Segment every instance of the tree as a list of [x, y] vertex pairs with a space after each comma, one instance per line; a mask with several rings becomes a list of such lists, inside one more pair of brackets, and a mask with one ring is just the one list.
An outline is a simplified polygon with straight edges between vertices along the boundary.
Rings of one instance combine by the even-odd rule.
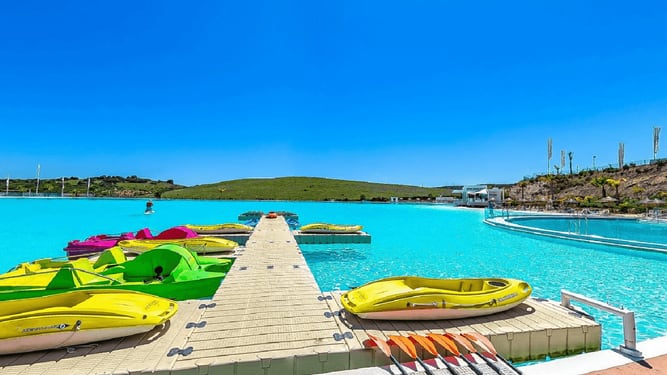
[[569, 174], [572, 175], [572, 165], [573, 155], [574, 155], [572, 151], [570, 151], [569, 153], [568, 151], [569, 165]]
[[524, 198], [524, 191], [526, 186], [527, 188], [528, 182], [524, 180], [523, 180], [519, 183], [519, 187], [521, 188], [521, 200], [522, 202], [525, 201]]
[[646, 190], [642, 187], [638, 186], [633, 186], [632, 189], [632, 191], [636, 198], [639, 198], [645, 191]]
[[620, 199], [619, 192], [619, 187], [621, 183], [625, 181], [626, 180], [622, 178], [618, 179], [608, 178], [605, 183], [615, 188], [615, 195], [616, 199]]
[[540, 177], [540, 180], [548, 186], [549, 190], [550, 200], [554, 201], [553, 200], [554, 196], [554, 185], [555, 177], [552, 175], [548, 175]]
[[599, 176], [592, 179], [591, 184], [597, 187], [601, 187], [602, 189], [602, 197], [605, 197], [606, 195], [605, 185], [607, 184], [607, 178], [603, 176]]

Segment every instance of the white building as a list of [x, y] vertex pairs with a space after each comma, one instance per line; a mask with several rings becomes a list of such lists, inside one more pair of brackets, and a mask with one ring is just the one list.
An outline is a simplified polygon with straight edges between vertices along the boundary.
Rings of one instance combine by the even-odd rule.
[[461, 190], [454, 190], [453, 193], [461, 193], [461, 198], [456, 204], [460, 206], [477, 207], [487, 207], [490, 202], [497, 204], [502, 204], [504, 201], [504, 190], [499, 188], [488, 188], [487, 185], [470, 185], [466, 186], [463, 186]]

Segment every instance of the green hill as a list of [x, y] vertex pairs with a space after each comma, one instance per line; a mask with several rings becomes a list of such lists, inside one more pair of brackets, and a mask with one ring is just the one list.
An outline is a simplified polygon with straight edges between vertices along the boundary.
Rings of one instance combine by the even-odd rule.
[[[135, 176], [124, 177], [116, 176], [100, 176], [88, 178], [68, 177], [61, 179], [40, 179], [39, 184], [39, 194], [50, 196], [86, 196], [86, 194], [97, 197], [160, 197], [163, 192], [182, 188], [183, 185], [174, 184], [172, 180], [162, 181], [156, 181]], [[10, 195], [27, 195], [34, 194], [37, 189], [37, 179], [10, 179], [7, 189]]]
[[282, 177], [280, 178], [252, 179], [243, 179], [226, 181], [212, 184], [201, 185], [164, 192], [161, 197], [176, 199], [212, 199], [235, 200], [299, 200], [322, 201], [328, 200], [349, 201], [367, 200], [372, 201], [387, 201], [393, 196], [405, 199], [414, 199], [427, 200], [438, 196], [451, 194], [451, 188], [426, 188], [414, 186], [353, 181], [308, 177]]

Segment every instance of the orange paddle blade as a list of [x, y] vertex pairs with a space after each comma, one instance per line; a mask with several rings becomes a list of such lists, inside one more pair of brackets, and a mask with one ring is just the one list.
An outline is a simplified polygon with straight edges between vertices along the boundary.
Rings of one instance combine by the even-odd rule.
[[403, 336], [389, 335], [389, 341], [395, 344], [402, 350], [412, 358], [415, 359], [417, 358], [416, 348], [413, 343], [409, 338]]
[[476, 343], [484, 350], [492, 353], [497, 354], [496, 349], [487, 337], [477, 332], [473, 332], [469, 333], [462, 334], [472, 341]]
[[388, 357], [392, 356], [391, 355], [391, 350], [387, 342], [374, 336], [370, 334], [367, 334], [372, 343], [373, 343]]
[[419, 344], [427, 351], [434, 356], [438, 356], [439, 354], [433, 342], [427, 338], [428, 337], [412, 334], [409, 335], [409, 336], [411, 340]]
[[445, 337], [446, 336], [454, 340], [459, 344], [465, 348], [470, 352], [476, 352], [476, 350], [472, 344], [466, 338], [461, 335], [452, 333], [445, 333]]
[[440, 345], [450, 352], [459, 357], [460, 352], [453, 341], [449, 338], [441, 334], [429, 333], [427, 337]]

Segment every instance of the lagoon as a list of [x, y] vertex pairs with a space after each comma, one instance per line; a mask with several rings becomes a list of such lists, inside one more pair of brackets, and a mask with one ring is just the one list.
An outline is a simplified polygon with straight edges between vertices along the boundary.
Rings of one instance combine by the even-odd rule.
[[[636, 311], [638, 341], [667, 334], [667, 325], [664, 277], [667, 272], [667, 254], [654, 253], [544, 239], [497, 229], [482, 223], [484, 215], [482, 210], [456, 208], [443, 205], [315, 202], [156, 200], [153, 215], [144, 215], [145, 200], [131, 199], [1, 198], [3, 228], [0, 232], [0, 246], [4, 256], [0, 260], [0, 269], [7, 269], [20, 262], [43, 257], [64, 256], [63, 248], [71, 239], [82, 239], [92, 234], [132, 231], [148, 226], [154, 232], [182, 224], [210, 224], [236, 221], [239, 214], [246, 211], [290, 211], [299, 215], [300, 223], [327, 222], [342, 224], [361, 224], [372, 237], [372, 244], [302, 245], [302, 251], [322, 291], [345, 290], [382, 277], [410, 274], [431, 277], [511, 277], [525, 280], [533, 286], [533, 296], [558, 300], [562, 288]], [[603, 348], [612, 348], [622, 343], [622, 325], [619, 317], [587, 309], [603, 326]]]

